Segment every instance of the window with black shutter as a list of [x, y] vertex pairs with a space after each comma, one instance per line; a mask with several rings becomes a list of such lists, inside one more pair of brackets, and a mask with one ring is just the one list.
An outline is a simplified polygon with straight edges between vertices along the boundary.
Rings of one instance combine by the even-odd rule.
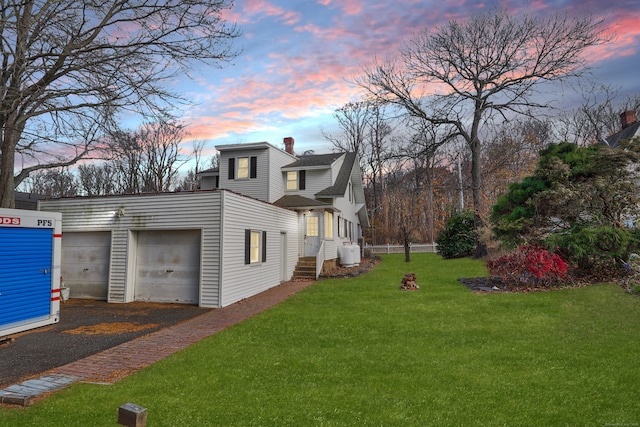
[[298, 172], [299, 176], [299, 190], [305, 190], [306, 188], [306, 172], [305, 170], [301, 170]]
[[250, 159], [250, 178], [254, 179], [257, 178], [257, 157], [253, 156]]
[[229, 180], [233, 180], [235, 177], [235, 158], [229, 158], [228, 166], [229, 164], [228, 173], [228, 178]]

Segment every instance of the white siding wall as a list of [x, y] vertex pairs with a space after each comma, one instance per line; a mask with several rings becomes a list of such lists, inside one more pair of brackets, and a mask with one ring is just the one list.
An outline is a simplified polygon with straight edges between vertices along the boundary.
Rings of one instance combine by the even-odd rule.
[[[290, 278], [297, 262], [297, 251], [300, 245], [297, 216], [295, 212], [283, 209], [260, 201], [247, 199], [232, 193], [225, 192], [223, 203], [223, 242], [222, 296], [221, 301], [224, 306], [256, 294], [279, 284], [281, 272], [280, 236], [281, 232], [287, 232], [287, 278]], [[266, 262], [248, 265], [244, 264], [244, 249], [245, 229], [267, 231], [267, 255]]]
[[305, 171], [306, 176], [305, 179], [306, 189], [301, 191], [289, 192], [292, 194], [297, 194], [314, 200], [316, 193], [332, 185], [330, 168], [326, 168], [324, 169], [309, 169]]
[[[250, 150], [224, 151], [220, 152], [220, 161], [219, 168], [220, 176], [219, 181], [221, 189], [227, 189], [258, 199], [268, 201], [269, 193], [269, 180], [270, 176], [269, 163], [269, 150], [264, 148]], [[228, 180], [229, 158], [236, 158], [235, 164], [236, 170], [238, 162], [237, 159], [243, 157], [253, 157], [257, 157], [257, 178], [251, 179], [237, 179], [237, 173], [234, 172], [235, 179]]]
[[[129, 230], [155, 230], [202, 229], [202, 242], [199, 305], [206, 307], [219, 307], [220, 251], [220, 192], [199, 192], [197, 193], [177, 193], [137, 196], [117, 196], [88, 199], [84, 198], [40, 201], [40, 210], [62, 212], [62, 223], [63, 233], [69, 231], [112, 231], [112, 235], [108, 298], [109, 302], [127, 302], [132, 300], [133, 295], [130, 289], [133, 285], [128, 261], [132, 259], [131, 251], [135, 251], [135, 244], [131, 243]], [[121, 218], [116, 215], [119, 210], [123, 211]]]
[[286, 186], [284, 173], [282, 172], [282, 168], [296, 160], [295, 157], [274, 147], [270, 147], [269, 150], [270, 165], [269, 190], [269, 195], [267, 200], [270, 202], [274, 202], [285, 195]]

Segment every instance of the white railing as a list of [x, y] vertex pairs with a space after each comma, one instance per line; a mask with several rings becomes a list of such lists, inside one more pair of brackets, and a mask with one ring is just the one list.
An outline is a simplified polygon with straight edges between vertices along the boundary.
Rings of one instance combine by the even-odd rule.
[[324, 248], [324, 244], [325, 244], [324, 240], [322, 240], [320, 246], [320, 247], [316, 256], [316, 280], [318, 279], [322, 270], [325, 259]]
[[[398, 253], [404, 253], [404, 245], [373, 245], [365, 244], [364, 250], [370, 250], [372, 254], [380, 254], [387, 253], [385, 254]], [[414, 243], [410, 245], [410, 251], [415, 253], [420, 252], [426, 252], [437, 253], [437, 243], [430, 243], [420, 244]]]

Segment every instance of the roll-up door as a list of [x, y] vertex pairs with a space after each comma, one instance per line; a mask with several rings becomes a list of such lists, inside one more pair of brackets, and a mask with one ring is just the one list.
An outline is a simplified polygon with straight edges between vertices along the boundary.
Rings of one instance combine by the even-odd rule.
[[109, 269], [111, 237], [111, 232], [64, 232], [62, 238], [62, 275], [65, 285], [70, 288], [70, 297], [75, 298], [81, 298], [107, 300], [108, 291]]
[[185, 303], [190, 304], [198, 304], [199, 299], [201, 237], [201, 230], [160, 230], [156, 231], [137, 231], [135, 299], [141, 301]]
[[0, 257], [3, 266], [0, 270], [0, 326], [6, 325], [48, 317], [51, 311], [52, 285], [52, 263], [53, 229], [11, 228], [0, 227]]

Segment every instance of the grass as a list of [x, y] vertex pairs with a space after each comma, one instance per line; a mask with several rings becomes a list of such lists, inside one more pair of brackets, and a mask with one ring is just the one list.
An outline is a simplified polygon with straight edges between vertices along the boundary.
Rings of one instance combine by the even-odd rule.
[[[0, 408], [0, 425], [67, 426], [115, 425], [118, 407], [128, 401], [148, 408], [148, 426], [218, 425], [223, 426], [332, 426], [355, 425], [412, 426], [439, 425], [638, 425], [640, 421], [640, 298], [626, 294], [620, 287], [605, 284], [568, 290], [523, 294], [473, 294], [456, 279], [487, 274], [482, 263], [471, 260], [443, 260], [432, 254], [414, 254], [408, 266], [400, 255], [389, 255], [370, 273], [359, 278], [323, 280], [277, 307], [207, 339], [163, 361], [110, 386], [78, 384], [42, 400], [29, 408]], [[422, 290], [415, 292], [399, 291], [400, 280], [405, 272], [415, 272]]]

